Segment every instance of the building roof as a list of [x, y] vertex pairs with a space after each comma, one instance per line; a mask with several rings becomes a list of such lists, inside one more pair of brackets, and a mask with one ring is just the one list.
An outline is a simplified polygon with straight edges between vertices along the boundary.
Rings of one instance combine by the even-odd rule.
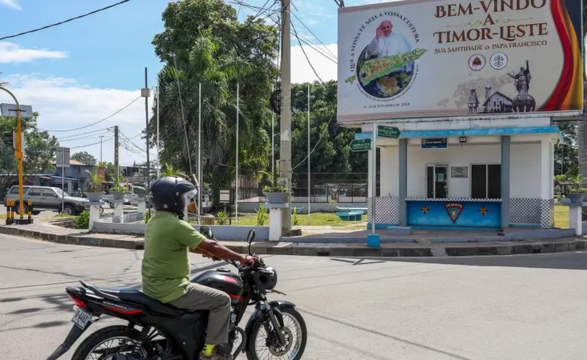
[[492, 94], [484, 101], [483, 106], [486, 106], [490, 99], [494, 97], [495, 95], [499, 95], [506, 99], [507, 100], [511, 102], [512, 102], [512, 99], [502, 93], [498, 91], [497, 91]]
[[[80, 162], [76, 160], [70, 159], [70, 165], [83, 166], [94, 166], [92, 165], [88, 165], [84, 163]], [[56, 161], [53, 161], [52, 165], [56, 165]]]

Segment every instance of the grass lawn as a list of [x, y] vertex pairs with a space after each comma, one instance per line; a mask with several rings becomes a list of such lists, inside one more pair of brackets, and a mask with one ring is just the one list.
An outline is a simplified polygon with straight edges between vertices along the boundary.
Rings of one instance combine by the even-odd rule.
[[[322, 213], [312, 213], [310, 218], [312, 226], [333, 226], [365, 228], [365, 224], [362, 223], [367, 221], [367, 215], [363, 215], [363, 221], [343, 221], [333, 213]], [[246, 216], [239, 216], [238, 221], [238, 225], [253, 226], [257, 225], [257, 216], [252, 214]], [[292, 225], [297, 226], [308, 226], [308, 214], [298, 214], [297, 217], [298, 222], [296, 225], [292, 214]], [[267, 215], [267, 219], [264, 224], [265, 226], [269, 225], [269, 215]], [[231, 222], [234, 224], [234, 217]]]
[[559, 228], [568, 228], [569, 226], [569, 208], [565, 206], [559, 205], [555, 205], [555, 211], [554, 215], [555, 221], [555, 226]]

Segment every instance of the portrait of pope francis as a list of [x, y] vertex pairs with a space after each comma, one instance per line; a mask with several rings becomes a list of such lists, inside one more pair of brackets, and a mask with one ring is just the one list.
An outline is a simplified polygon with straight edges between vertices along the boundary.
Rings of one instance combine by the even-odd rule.
[[365, 55], [366, 60], [369, 59], [373, 59], [385, 56], [391, 56], [407, 52], [412, 50], [411, 46], [405, 38], [400, 34], [393, 32], [393, 25], [390, 21], [386, 20], [381, 22], [381, 23], [376, 30], [376, 35], [367, 48]]

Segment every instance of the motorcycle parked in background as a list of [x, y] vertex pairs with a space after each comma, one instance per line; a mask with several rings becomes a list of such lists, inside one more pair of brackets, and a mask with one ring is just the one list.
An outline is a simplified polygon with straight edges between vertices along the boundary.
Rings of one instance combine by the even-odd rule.
[[[196, 360], [205, 344], [208, 311], [189, 312], [162, 303], [135, 289], [116, 289], [97, 287], [81, 281], [82, 287], [67, 287], [66, 291], [73, 301], [75, 311], [72, 328], [64, 341], [46, 360], [56, 360], [66, 353], [82, 334], [103, 315], [113, 316], [128, 322], [127, 326], [109, 326], [98, 330], [86, 338], [75, 351], [72, 360], [88, 360], [92, 359], [111, 360]], [[305, 321], [292, 303], [285, 301], [269, 301], [266, 294], [275, 293], [286, 295], [274, 289], [278, 279], [276, 270], [268, 266], [261, 260], [252, 266], [241, 266], [233, 261], [227, 261], [238, 269], [238, 275], [225, 268], [198, 273], [189, 281], [221, 290], [229, 294], [232, 308], [229, 336], [229, 345], [235, 359], [241, 352], [246, 354], [248, 360], [262, 360], [269, 354], [271, 359], [300, 360], [306, 347], [307, 331]], [[244, 329], [238, 327], [248, 306], [256, 307]], [[247, 236], [250, 256], [255, 233], [252, 229]], [[203, 225], [200, 231], [208, 238], [214, 240], [212, 231]]]

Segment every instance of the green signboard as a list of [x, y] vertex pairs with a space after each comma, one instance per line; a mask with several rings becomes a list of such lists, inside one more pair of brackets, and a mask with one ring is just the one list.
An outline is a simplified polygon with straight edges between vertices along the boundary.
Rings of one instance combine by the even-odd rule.
[[364, 151], [368, 151], [372, 149], [371, 140], [372, 139], [356, 139], [351, 142], [350, 147], [351, 151], [356, 152]]
[[376, 134], [380, 137], [391, 138], [395, 139], [399, 138], [399, 137], [401, 133], [399, 129], [395, 127], [392, 127], [380, 125], [378, 127], [378, 134]]

